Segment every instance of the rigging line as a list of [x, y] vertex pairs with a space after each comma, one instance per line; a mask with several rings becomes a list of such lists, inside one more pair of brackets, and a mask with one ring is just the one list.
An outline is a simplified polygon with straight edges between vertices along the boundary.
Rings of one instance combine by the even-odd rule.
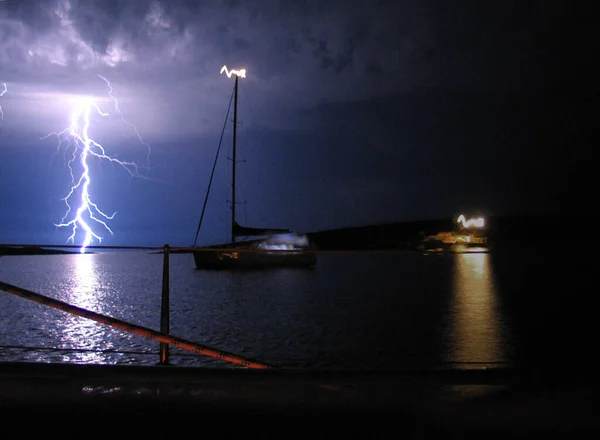
[[216, 154], [211, 173], [207, 190], [204, 201], [202, 210], [194, 240], [193, 247], [196, 247], [196, 245], [201, 226], [205, 212], [209, 195], [210, 194], [210, 190], [215, 172], [216, 166], [218, 160], [219, 154], [221, 147], [224, 133], [226, 128], [228, 116], [230, 112], [231, 106], [233, 99], [235, 87], [231, 95], [226, 115], [225, 120], [221, 134], [219, 143]]

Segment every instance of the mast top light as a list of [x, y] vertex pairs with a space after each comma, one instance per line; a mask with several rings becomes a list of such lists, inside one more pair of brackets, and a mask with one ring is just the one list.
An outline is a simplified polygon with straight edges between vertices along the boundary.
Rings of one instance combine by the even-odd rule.
[[220, 73], [223, 74], [225, 71], [225, 73], [230, 79], [232, 75], [235, 75], [239, 77], [244, 78], [246, 77], [246, 69], [233, 70], [235, 69], [229, 70], [227, 68], [225, 64], [221, 69]]

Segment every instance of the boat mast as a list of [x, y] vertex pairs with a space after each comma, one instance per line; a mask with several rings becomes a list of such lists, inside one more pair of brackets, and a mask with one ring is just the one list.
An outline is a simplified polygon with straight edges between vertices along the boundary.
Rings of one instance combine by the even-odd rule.
[[233, 129], [233, 141], [232, 164], [232, 189], [231, 225], [231, 242], [235, 243], [235, 237], [234, 227], [235, 223], [236, 191], [236, 145], [237, 123], [237, 113], [238, 91], [238, 84], [239, 76], [235, 74], [234, 99], [234, 106]]
[[234, 97], [234, 108], [233, 131], [233, 141], [232, 164], [231, 212], [231, 243], [235, 243], [235, 223], [236, 189], [236, 177], [237, 147], [236, 143], [237, 127], [237, 109], [238, 93], [239, 77], [246, 78], [246, 69], [233, 70], [229, 71], [225, 65], [221, 69], [221, 74], [224, 73], [230, 78], [233, 74], [235, 76]]

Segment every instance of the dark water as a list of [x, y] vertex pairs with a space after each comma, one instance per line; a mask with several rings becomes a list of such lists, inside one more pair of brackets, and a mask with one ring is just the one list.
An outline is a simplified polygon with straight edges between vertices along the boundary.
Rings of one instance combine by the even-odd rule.
[[[217, 348], [279, 365], [306, 368], [390, 369], [471, 365], [512, 365], [534, 355], [536, 360], [544, 355], [543, 333], [535, 331], [535, 322], [549, 326], [548, 316], [538, 316], [529, 332], [522, 313], [535, 314], [547, 298], [536, 293], [528, 274], [543, 277], [551, 276], [555, 267], [532, 251], [423, 256], [417, 253], [377, 255], [321, 255], [316, 270], [281, 269], [255, 272], [217, 272], [195, 270], [191, 255], [171, 255], [171, 334]], [[160, 330], [162, 256], [134, 252], [87, 255], [0, 257], [0, 280], [100, 313], [146, 327]], [[158, 361], [158, 343], [0, 291], [0, 361], [21, 361], [154, 364]], [[171, 363], [184, 366], [224, 366], [220, 361], [171, 348]], [[530, 295], [529, 301], [523, 302], [523, 295]]]

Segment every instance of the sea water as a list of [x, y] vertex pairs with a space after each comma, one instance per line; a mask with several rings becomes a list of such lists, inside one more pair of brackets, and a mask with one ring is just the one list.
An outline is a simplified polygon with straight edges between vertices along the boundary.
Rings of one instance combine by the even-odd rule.
[[[517, 359], [521, 327], [515, 309], [516, 292], [526, 269], [532, 264], [527, 253], [522, 258], [508, 253], [426, 254], [415, 252], [398, 252], [386, 254], [321, 254], [315, 269], [276, 269], [244, 272], [197, 270], [190, 254], [170, 254], [169, 307], [170, 334], [220, 350], [278, 365], [296, 368], [381, 370], [454, 366], [511, 366]], [[66, 255], [8, 256], [0, 257], [0, 280], [75, 306], [140, 326], [160, 331], [163, 272], [163, 255], [140, 251]], [[159, 342], [0, 291], [0, 361], [62, 362], [155, 365], [158, 361]], [[169, 363], [184, 366], [223, 366], [225, 362], [171, 347]]]

